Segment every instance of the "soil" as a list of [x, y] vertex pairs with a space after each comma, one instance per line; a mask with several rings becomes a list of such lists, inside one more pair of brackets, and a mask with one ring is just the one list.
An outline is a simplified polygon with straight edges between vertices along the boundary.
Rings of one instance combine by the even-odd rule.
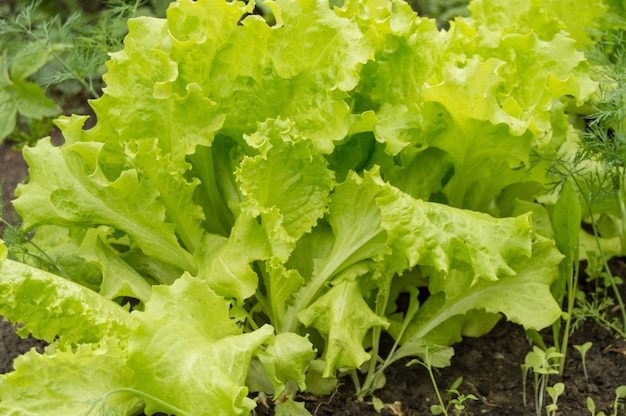
[[[473, 394], [478, 400], [467, 400], [464, 414], [494, 416], [526, 416], [535, 414], [531, 378], [526, 384], [528, 404], [524, 405], [521, 364], [532, 347], [522, 328], [502, 320], [489, 335], [476, 339], [466, 339], [455, 347], [456, 353], [451, 366], [435, 372], [436, 381], [444, 399], [446, 390], [459, 376], [464, 378], [458, 389], [462, 395]], [[616, 337], [608, 330], [591, 321], [586, 321], [574, 334], [569, 345], [580, 345], [589, 341], [594, 344], [585, 357], [589, 379], [585, 380], [580, 353], [570, 347], [563, 377], [551, 376], [550, 385], [561, 380], [565, 385], [565, 391], [558, 401], [559, 409], [556, 414], [562, 416], [590, 415], [586, 405], [587, 397], [593, 399], [598, 410], [611, 414], [617, 386], [626, 385], [626, 341]], [[297, 399], [305, 402], [310, 412], [317, 416], [334, 415], [402, 415], [406, 416], [431, 415], [430, 406], [436, 403], [436, 396], [426, 370], [418, 365], [408, 367], [399, 362], [387, 371], [387, 385], [375, 394], [386, 405], [378, 414], [371, 402], [355, 400], [351, 381], [346, 378], [334, 394], [327, 397], [316, 397], [305, 394], [299, 395]], [[5, 142], [0, 147], [0, 179], [4, 184], [2, 191], [3, 201], [7, 202], [3, 213], [5, 220], [15, 223], [17, 218], [10, 204], [16, 184], [24, 180], [28, 172], [20, 152], [13, 149], [11, 143]], [[44, 343], [33, 338], [21, 339], [15, 334], [15, 328], [0, 318], [0, 373], [11, 372], [13, 358], [34, 347], [41, 351]], [[626, 263], [620, 258], [613, 262], [616, 274], [626, 278]], [[272, 408], [259, 404], [255, 412], [260, 416], [274, 414]], [[544, 331], [544, 336], [549, 339], [549, 331]]]

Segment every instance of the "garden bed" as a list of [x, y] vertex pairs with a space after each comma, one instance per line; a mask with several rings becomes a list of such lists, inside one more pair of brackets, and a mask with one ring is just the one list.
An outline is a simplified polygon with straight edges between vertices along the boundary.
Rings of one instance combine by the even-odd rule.
[[[268, 10], [222, 0], [204, 4], [185, 0], [171, 5], [166, 19], [143, 16], [132, 20], [122, 49], [111, 55], [100, 85], [101, 56], [84, 77], [74, 70], [68, 76], [85, 89], [77, 105], [62, 99], [64, 113], [52, 140], [38, 140], [52, 125], [34, 121], [11, 139], [22, 141], [23, 154], [5, 140], [0, 151], [4, 228], [0, 245], [0, 314], [54, 345], [42, 357], [45, 341], [18, 338], [16, 328], [0, 319], [0, 413], [225, 415], [625, 415], [624, 406], [617, 400], [626, 397], [626, 56], [620, 46], [626, 28], [622, 6], [598, 0], [576, 19], [570, 8], [528, 2], [524, 10], [504, 1], [474, 1], [471, 16], [456, 20], [444, 31], [440, 22], [417, 17], [406, 3], [346, 2], [343, 8], [329, 8], [320, 1], [277, 1]], [[17, 54], [5, 64], [13, 104], [6, 120], [55, 116], [61, 109], [28, 79], [51, 61], [66, 65], [53, 41], [40, 42], [30, 23], [34, 8], [5, 23], [18, 52], [26, 41], [39, 52]], [[45, 35], [53, 28], [67, 34], [70, 20], [57, 15], [40, 21]], [[10, 202], [18, 183], [25, 181], [14, 204], [24, 221], [22, 228]], [[90, 32], [79, 32], [88, 49]]]
[[[532, 346], [521, 326], [502, 321], [488, 335], [478, 338], [467, 338], [455, 347], [455, 354], [451, 366], [436, 371], [437, 382], [442, 393], [459, 377], [463, 377], [463, 382], [458, 389], [462, 395], [474, 394], [479, 400], [465, 402], [467, 415], [504, 416], [526, 416], [534, 413], [534, 404], [532, 400], [532, 382], [529, 376], [526, 387], [528, 398], [527, 406], [523, 405], [523, 389], [521, 365]], [[616, 388], [626, 384], [626, 342], [614, 336], [606, 329], [591, 321], [586, 321], [573, 335], [563, 378], [553, 377], [551, 383], [561, 380], [566, 384], [565, 393], [558, 399], [559, 415], [567, 416], [590, 415], [585, 406], [587, 397], [593, 398], [598, 410], [611, 414]], [[386, 406], [379, 414], [370, 401], [356, 401], [353, 386], [348, 378], [343, 379], [341, 385], [332, 396], [319, 397], [304, 393], [298, 397], [314, 415], [396, 415], [415, 416], [428, 415], [430, 406], [437, 401], [427, 371], [419, 366], [407, 367], [398, 362], [388, 370], [386, 387], [376, 393]], [[5, 321], [0, 321], [0, 374], [12, 370], [12, 359], [34, 347], [41, 351], [46, 344], [33, 338], [22, 339], [16, 335], [14, 327]], [[6, 202], [11, 199], [14, 186], [23, 180], [28, 171], [19, 151], [14, 151], [8, 141], [0, 147], [0, 180], [4, 183], [3, 198]], [[580, 355], [572, 346], [592, 341], [593, 345], [586, 355], [588, 380], [584, 376]], [[623, 261], [619, 259], [612, 262], [615, 275], [626, 277], [626, 268]], [[256, 410], [259, 416], [273, 414], [273, 409], [260, 403]], [[7, 219], [16, 221], [12, 210], [9, 205], [4, 213]], [[543, 331], [548, 338], [550, 331]]]

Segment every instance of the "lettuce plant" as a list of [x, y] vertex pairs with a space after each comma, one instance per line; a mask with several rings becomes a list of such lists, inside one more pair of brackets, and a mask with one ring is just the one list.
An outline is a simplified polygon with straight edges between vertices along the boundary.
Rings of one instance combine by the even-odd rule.
[[[0, 411], [13, 415], [59, 415], [163, 413], [179, 415], [247, 415], [255, 406], [249, 392], [271, 393], [283, 414], [308, 414], [293, 396], [301, 389], [323, 394], [336, 376], [361, 370], [366, 374], [356, 393], [367, 396], [383, 384], [385, 367], [404, 357], [427, 357], [435, 367], [449, 364], [453, 345], [465, 335], [478, 336], [488, 332], [501, 316], [530, 329], [542, 329], [559, 318], [561, 311], [550, 290], [562, 258], [549, 232], [532, 221], [547, 222], [545, 211], [531, 201], [544, 189], [546, 164], [530, 164], [530, 153], [553, 156], [569, 139], [565, 102], [583, 103], [595, 90], [586, 61], [557, 11], [529, 0], [476, 0], [470, 4], [471, 17], [456, 19], [446, 31], [439, 30], [434, 20], [416, 16], [405, 2], [384, 0], [348, 1], [339, 9], [314, 0], [264, 2], [274, 15], [272, 25], [253, 12], [253, 3], [182, 0], [171, 5], [165, 18], [131, 18], [123, 50], [111, 54], [102, 97], [91, 102], [97, 121], [93, 128], [84, 128], [87, 117], [74, 115], [56, 120], [66, 143], [54, 147], [47, 138], [23, 152], [31, 170], [28, 184], [19, 187], [14, 204], [36, 244], [57, 262], [50, 272], [25, 256], [20, 263], [3, 246], [0, 267], [0, 313], [51, 344], [42, 355], [32, 351], [15, 360], [15, 371], [0, 377]], [[396, 340], [391, 350], [382, 355], [378, 341], [385, 330]]]

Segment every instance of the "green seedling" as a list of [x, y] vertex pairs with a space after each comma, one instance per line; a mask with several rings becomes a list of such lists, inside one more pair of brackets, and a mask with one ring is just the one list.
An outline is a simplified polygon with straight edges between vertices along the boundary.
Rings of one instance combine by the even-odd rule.
[[465, 402], [468, 400], [479, 400], [474, 394], [462, 395], [458, 389], [463, 380], [463, 377], [459, 377], [455, 380], [447, 391], [446, 396], [446, 402], [444, 403], [440, 390], [436, 381], [433, 369], [435, 367], [434, 363], [438, 360], [437, 355], [442, 353], [440, 351], [430, 352], [427, 349], [422, 358], [412, 360], [406, 365], [409, 366], [419, 364], [427, 370], [439, 404], [432, 405], [430, 410], [433, 415], [443, 415], [448, 416], [452, 407], [454, 415], [462, 415], [465, 409]]
[[[462, 395], [458, 389], [463, 380], [463, 377], [458, 377], [447, 391], [446, 397], [448, 403], [444, 406], [442, 402], [439, 404], [431, 406], [431, 413], [434, 415], [448, 415], [451, 409], [454, 415], [460, 415], [464, 413], [466, 407], [464, 403], [468, 400], [479, 400], [474, 394]], [[436, 385], [435, 388], [437, 390]]]
[[544, 350], [534, 345], [532, 352], [531, 350], [525, 357], [525, 363], [521, 365], [523, 374], [523, 402], [525, 406], [527, 402], [526, 397], [526, 381], [529, 371], [532, 370], [533, 380], [534, 397], [535, 401], [536, 415], [540, 416], [543, 406], [546, 391], [548, 387], [549, 375], [558, 374], [561, 360], [563, 356], [554, 346]]
[[548, 416], [555, 416], [558, 409], [557, 401], [560, 395], [564, 392], [565, 388], [564, 383], [558, 382], [553, 386], [549, 386], [546, 388], [547, 392], [551, 399], [552, 403], [546, 406], [546, 412]]
[[588, 375], [585, 358], [586, 356], [587, 351], [591, 348], [592, 344], [592, 342], [587, 342], [581, 345], [574, 345], [574, 348], [580, 353], [582, 362], [583, 370], [585, 378], [585, 380], [588, 380]]
[[458, 388], [463, 381], [463, 377], [460, 377], [455, 380], [450, 388], [447, 392], [448, 408], [452, 406], [456, 415], [459, 415], [463, 413], [465, 409], [465, 402], [468, 400], [479, 400], [476, 396], [472, 394], [466, 394], [468, 395], [461, 394]]
[[608, 415], [604, 412], [600, 411], [596, 414], [596, 405], [591, 397], [587, 397], [586, 401], [587, 407], [592, 416], [619, 416], [620, 414], [624, 415], [624, 407], [623, 398], [626, 397], [626, 385], [623, 385], [616, 388], [615, 393], [615, 400], [614, 400], [610, 415]]

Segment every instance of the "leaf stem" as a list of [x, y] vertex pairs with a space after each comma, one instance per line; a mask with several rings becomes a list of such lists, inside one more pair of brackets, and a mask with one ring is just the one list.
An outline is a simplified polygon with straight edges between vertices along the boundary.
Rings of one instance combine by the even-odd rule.
[[[130, 388], [119, 388], [110, 391], [101, 397], [99, 401], [104, 401], [106, 404], [106, 400], [111, 396], [115, 394], [124, 393], [129, 393], [135, 396], [145, 400], [146, 399], [155, 403], [160, 407], [160, 410], [166, 410], [170, 414], [174, 414], [177, 416], [192, 416], [191, 414], [180, 409], [173, 405], [154, 396], [136, 389]], [[95, 409], [96, 404], [95, 403], [85, 416], [89, 416], [94, 408]]]

